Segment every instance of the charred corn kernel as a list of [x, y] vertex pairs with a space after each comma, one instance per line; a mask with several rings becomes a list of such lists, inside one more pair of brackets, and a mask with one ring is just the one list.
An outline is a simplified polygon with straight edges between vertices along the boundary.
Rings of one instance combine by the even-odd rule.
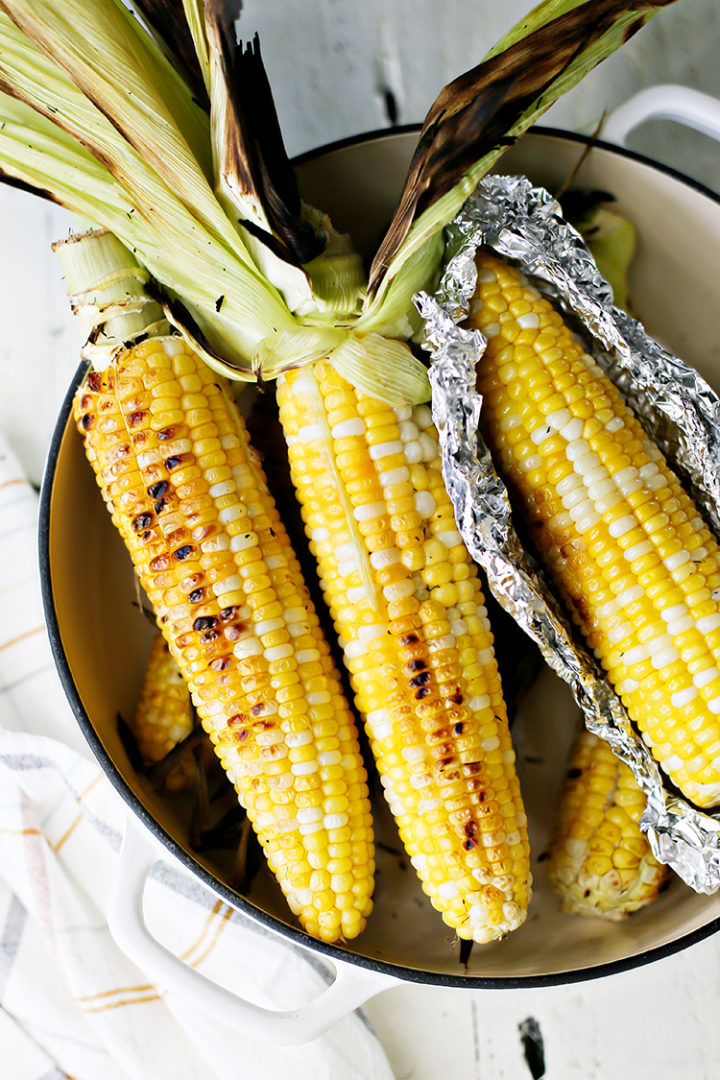
[[[386, 796], [415, 869], [430, 900], [460, 937], [483, 942], [499, 938], [524, 921], [531, 885], [526, 826], [488, 620], [476, 570], [455, 527], [450, 501], [441, 482], [437, 436], [428, 407], [396, 410], [353, 389], [327, 364], [285, 375], [278, 387], [280, 418], [287, 438], [292, 475], [334, 623], [341, 639], [358, 706], [364, 716]], [[333, 844], [354, 840], [355, 832], [345, 824], [332, 832]], [[338, 453], [338, 435], [352, 435], [353, 446]], [[482, 676], [482, 694], [476, 693], [473, 678]], [[482, 839], [491, 830], [493, 847]], [[430, 474], [439, 476], [428, 491]]]
[[[171, 652], [189, 685], [200, 718], [244, 806], [291, 907], [309, 933], [330, 941], [359, 934], [371, 909], [373, 869], [372, 825], [366, 778], [353, 720], [295, 557], [238, 413], [220, 380], [177, 338], [154, 338], [133, 347], [105, 372], [91, 372], [75, 398], [75, 416], [104, 497], [125, 542]], [[342, 907], [337, 906], [328, 866], [330, 842], [337, 843], [335, 822], [302, 823], [302, 807], [321, 809], [326, 799], [346, 796], [348, 830], [354, 838], [351, 890], [342, 875]], [[166, 403], [181, 396], [179, 378], [190, 378], [194, 394], [210, 417], [198, 440], [183, 411], [175, 412]], [[309, 708], [301, 671], [310, 662], [315, 688], [327, 693], [325, 708]], [[331, 778], [323, 776], [321, 742], [329, 738], [340, 753]], [[327, 883], [315, 894], [310, 881], [317, 870], [326, 874]], [[180, 496], [177, 485], [194, 476], [192, 494]], [[166, 420], [157, 425], [158, 400]], [[282, 789], [282, 799], [270, 797]]]
[[[191, 733], [193, 722], [189, 690], [162, 634], [157, 634], [151, 647], [142, 688], [135, 715], [129, 725], [145, 765], [151, 765], [160, 761], [180, 742]], [[185, 788], [191, 776], [191, 770], [186, 763], [180, 762], [165, 779], [165, 787], [171, 791], [179, 791]]]
[[668, 869], [656, 860], [638, 823], [645, 806], [645, 798], [630, 768], [618, 759], [604, 740], [583, 730], [576, 739], [570, 754], [566, 780], [554, 818], [548, 849], [547, 872], [562, 901], [563, 909], [571, 913], [618, 919], [652, 902], [658, 895], [669, 875]]
[[[511, 314], [489, 336], [479, 375], [485, 433], [499, 469], [526, 515], [531, 535], [571, 614], [663, 769], [688, 799], [703, 808], [720, 802], [720, 685], [696, 680], [697, 663], [717, 673], [720, 657], [720, 547], [656, 446], [652, 444], [612, 383], [564, 325], [548, 301], [537, 296], [532, 305], [534, 329], [525, 329], [522, 370], [513, 361], [518, 349], [510, 344], [518, 323]], [[479, 274], [470, 323], [481, 330], [496, 322], [497, 300], [521, 281], [518, 271], [483, 252], [477, 259]]]

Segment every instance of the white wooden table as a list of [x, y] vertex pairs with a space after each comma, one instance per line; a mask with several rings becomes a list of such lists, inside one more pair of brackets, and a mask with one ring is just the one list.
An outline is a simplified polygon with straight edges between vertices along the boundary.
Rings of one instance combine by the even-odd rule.
[[[720, 1059], [715, 1036], [720, 999], [720, 938], [710, 939], [675, 956], [607, 979], [542, 990], [479, 992], [406, 986], [388, 991], [367, 1005], [367, 1013], [389, 1055], [398, 1080], [433, 1080], [444, 1075], [464, 1080], [525, 1080], [533, 1074], [523, 1051], [519, 1025], [531, 1017], [537, 1021], [544, 1043], [545, 1075], [555, 1080], [634, 1080], [640, 1078], [718, 1080]], [[368, 0], [361, 5], [342, 0], [313, 5], [294, 0], [273, 3], [245, 0], [242, 31], [261, 30], [264, 53], [291, 154], [349, 135], [389, 125], [389, 114], [401, 124], [419, 120], [441, 85], [479, 60], [494, 39], [527, 9], [529, 0], [508, 0], [501, 5], [465, 0]], [[54, 419], [77, 361], [78, 342], [49, 242], [66, 234], [67, 220], [60, 211], [19, 192], [0, 189], [0, 215], [4, 269], [0, 301], [0, 423], [35, 483], [39, 481]], [[637, 89], [661, 81], [677, 81], [720, 95], [720, 6], [716, 0], [680, 0], [551, 112], [548, 121], [576, 129], [592, 129], [604, 109], [612, 109]], [[720, 152], [701, 138], [658, 123], [638, 137], [634, 145], [720, 189]]]

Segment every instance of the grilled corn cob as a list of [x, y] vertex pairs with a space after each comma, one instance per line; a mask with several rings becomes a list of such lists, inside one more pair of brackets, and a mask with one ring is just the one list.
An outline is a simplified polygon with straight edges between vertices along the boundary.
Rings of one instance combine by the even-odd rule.
[[[158, 632], [151, 647], [140, 697], [130, 728], [144, 763], [150, 766], [162, 760], [175, 746], [189, 735], [193, 726], [193, 719], [188, 688], [163, 636]], [[165, 778], [165, 787], [172, 792], [182, 790], [187, 784], [190, 772], [187, 763], [181, 762]]]
[[604, 740], [583, 729], [576, 739], [570, 753], [566, 782], [556, 811], [548, 847], [547, 873], [562, 901], [563, 909], [574, 914], [594, 915], [609, 919], [618, 919], [652, 902], [668, 878], [669, 870], [656, 860], [638, 823], [645, 806], [645, 798], [629, 767], [618, 758]]
[[364, 717], [386, 796], [412, 862], [431, 901], [459, 937], [484, 942], [500, 937], [524, 921], [530, 890], [529, 853], [526, 826], [490, 629], [476, 570], [459, 535], [441, 474], [437, 436], [428, 406], [396, 410], [356, 390], [327, 363], [286, 375], [277, 386], [280, 417], [288, 444], [291, 469], [311, 545], [351, 677], [358, 707]]
[[[235, 787], [291, 907], [309, 933], [329, 941], [357, 936], [370, 910], [373, 873], [372, 827], [367, 785], [354, 722], [284, 528], [247, 439], [244, 424], [222, 383], [178, 337], [151, 337], [122, 351], [105, 371], [91, 371], [75, 396], [75, 417], [102, 492], [172, 652], [190, 688], [199, 717]], [[116, 286], [132, 257], [105, 233], [114, 261], [104, 268]], [[127, 279], [136, 294], [139, 282]]]
[[572, 615], [658, 762], [687, 798], [704, 808], [720, 801], [720, 555], [719, 546], [657, 447], [651, 442], [613, 384], [565, 326], [560, 315], [514, 269], [484, 252], [478, 256], [478, 286], [470, 308], [469, 324], [480, 329], [489, 341], [480, 366], [478, 386], [483, 396], [482, 421], [489, 446], [527, 520], [534, 542]]

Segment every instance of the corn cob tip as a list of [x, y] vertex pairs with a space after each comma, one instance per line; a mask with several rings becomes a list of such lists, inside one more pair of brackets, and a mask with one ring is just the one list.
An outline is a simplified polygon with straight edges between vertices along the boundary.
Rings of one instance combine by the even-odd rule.
[[654, 901], [669, 878], [669, 869], [657, 861], [639, 824], [645, 805], [645, 798], [630, 768], [616, 756], [605, 740], [583, 729], [571, 748], [566, 781], [556, 810], [548, 848], [547, 873], [562, 902], [562, 909], [569, 913], [619, 920]]

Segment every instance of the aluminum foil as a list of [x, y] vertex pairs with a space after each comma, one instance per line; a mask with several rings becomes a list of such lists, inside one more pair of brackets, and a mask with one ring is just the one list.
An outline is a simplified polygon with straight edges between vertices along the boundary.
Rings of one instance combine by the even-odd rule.
[[656, 858], [672, 867], [696, 892], [713, 893], [720, 889], [720, 817], [694, 808], [670, 786], [593, 657], [584, 646], [544, 580], [543, 573], [515, 535], [507, 493], [477, 430], [482, 400], [475, 389], [475, 370], [487, 343], [480, 332], [461, 328], [475, 287], [474, 252], [482, 243], [513, 262], [572, 319], [574, 330], [587, 340], [583, 343], [621, 389], [653, 439], [658, 443], [688, 484], [716, 532], [720, 532], [720, 399], [698, 374], [648, 336], [640, 324], [613, 306], [611, 288], [599, 273], [579, 234], [562, 217], [560, 207], [544, 189], [534, 188], [525, 177], [490, 176], [483, 180], [448, 231], [448, 258], [437, 295], [419, 294], [414, 300], [425, 321], [425, 343], [433, 358], [429, 373], [433, 392], [433, 416], [440, 435], [444, 478], [454, 505], [459, 529], [472, 556], [485, 570], [491, 590], [502, 605], [537, 643], [546, 661], [570, 687], [590, 730], [604, 738], [632, 769], [648, 800], [641, 822]]

